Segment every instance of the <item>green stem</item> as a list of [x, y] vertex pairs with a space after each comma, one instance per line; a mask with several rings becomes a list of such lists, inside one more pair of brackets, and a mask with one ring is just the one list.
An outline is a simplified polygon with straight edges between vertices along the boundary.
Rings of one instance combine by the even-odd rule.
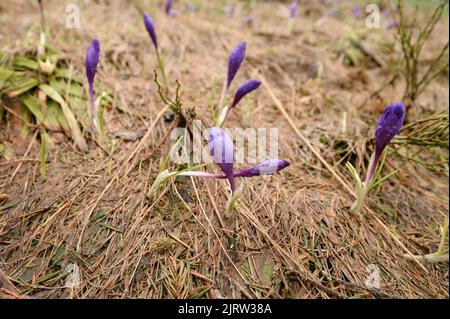
[[158, 62], [159, 67], [162, 74], [163, 80], [166, 87], [167, 87], [168, 83], [167, 76], [165, 70], [163, 58], [161, 53], [159, 49], [156, 51]]

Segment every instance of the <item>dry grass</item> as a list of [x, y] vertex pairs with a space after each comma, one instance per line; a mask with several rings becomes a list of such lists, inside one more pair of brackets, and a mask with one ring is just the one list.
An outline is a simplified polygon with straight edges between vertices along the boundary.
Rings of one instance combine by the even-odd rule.
[[[171, 80], [178, 79], [183, 87], [184, 107], [196, 106], [196, 112], [206, 125], [211, 122], [208, 103], [218, 101], [228, 53], [238, 41], [247, 40], [247, 57], [236, 81], [259, 76], [265, 84], [230, 116], [229, 127], [278, 127], [280, 140], [280, 157], [291, 161], [291, 166], [278, 175], [241, 180], [245, 185], [234, 219], [225, 219], [224, 212], [228, 192], [226, 182], [197, 179], [171, 180], [154, 199], [147, 197], [147, 192], [158, 172], [159, 160], [170, 147], [167, 135], [173, 125], [162, 120], [165, 110], [155, 91], [151, 73], [156, 61], [138, 10], [128, 1], [80, 1], [82, 28], [73, 30], [64, 28], [62, 1], [46, 1], [47, 20], [54, 36], [50, 41], [63, 51], [78, 72], [82, 73], [84, 54], [91, 37], [97, 35], [102, 45], [102, 60], [97, 80], [104, 86], [113, 89], [115, 102], [105, 115], [107, 132], [147, 132], [142, 139], [131, 142], [119, 138], [109, 154], [92, 144], [87, 154], [76, 151], [67, 140], [48, 152], [46, 180], [39, 173], [40, 149], [34, 134], [23, 139], [17, 132], [17, 118], [8, 115], [9, 124], [0, 126], [0, 138], [12, 145], [15, 159], [0, 158], [0, 194], [8, 194], [8, 200], [0, 201], [0, 297], [89, 298], [418, 298], [448, 298], [448, 264], [419, 264], [402, 257], [406, 250], [418, 255], [434, 252], [439, 244], [439, 227], [448, 215], [448, 172], [428, 170], [412, 161], [402, 162], [388, 158], [385, 174], [397, 168], [399, 172], [382, 185], [378, 193], [372, 193], [361, 220], [347, 211], [352, 202], [351, 180], [343, 165], [351, 159], [358, 171], [363, 172], [372, 148], [375, 122], [384, 106], [402, 96], [405, 84], [398, 78], [386, 85], [396, 72], [395, 65], [401, 55], [399, 46], [394, 44], [394, 31], [382, 29], [371, 32], [364, 43], [384, 64], [378, 68], [367, 55], [359, 66], [343, 66], [343, 57], [334, 58], [335, 49], [345, 36], [345, 32], [363, 23], [359, 20], [324, 17], [329, 8], [312, 1], [305, 3], [292, 38], [285, 36], [285, 13], [282, 3], [274, 1], [261, 2], [253, 10], [254, 27], [245, 26], [239, 7], [234, 17], [225, 17], [213, 4], [194, 14], [184, 12], [176, 18], [166, 18], [160, 8], [155, 15], [160, 44], [166, 51], [167, 71]], [[13, 4], [0, 4], [0, 39], [5, 47], [19, 51], [25, 49], [24, 35], [31, 24], [38, 20], [37, 6], [27, 1], [17, 1]], [[417, 103], [425, 112], [435, 112], [448, 108], [448, 80], [443, 77], [433, 82]], [[365, 287], [368, 264], [377, 264], [381, 272], [381, 290], [371, 290]], [[75, 262], [81, 270], [81, 286], [74, 289], [65, 287], [66, 266]], [[440, 34], [448, 32], [448, 21], [442, 21], [429, 46], [441, 44]], [[347, 112], [347, 130], [342, 130], [343, 112]], [[147, 1], [143, 1], [145, 10], [152, 9]], [[448, 148], [444, 155], [448, 161]]]

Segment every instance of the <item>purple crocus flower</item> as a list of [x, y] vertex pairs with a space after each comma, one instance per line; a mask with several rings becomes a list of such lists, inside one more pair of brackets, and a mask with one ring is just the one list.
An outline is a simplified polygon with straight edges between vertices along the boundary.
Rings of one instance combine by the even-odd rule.
[[245, 24], [249, 26], [252, 26], [253, 22], [253, 17], [251, 16], [246, 16], [244, 19]]
[[165, 9], [166, 15], [169, 15], [167, 16], [173, 17], [177, 16], [177, 12], [171, 8], [172, 6], [172, 1], [170, 0], [166, 0], [165, 5]]
[[213, 158], [213, 161], [218, 164], [221, 169], [225, 174], [230, 184], [232, 192], [234, 192], [236, 188], [235, 185], [233, 172], [234, 152], [234, 146], [232, 141], [230, 137], [226, 134], [224, 130], [218, 127], [214, 127], [210, 129], [209, 145], [210, 149], [210, 153]]
[[356, 186], [356, 199], [350, 209], [351, 212], [359, 212], [363, 206], [366, 197], [370, 189], [372, 181], [377, 170], [378, 165], [384, 150], [393, 138], [400, 130], [402, 128], [405, 117], [405, 109], [402, 102], [397, 102], [386, 107], [378, 122], [375, 134], [376, 145], [375, 150], [371, 157], [367, 171], [367, 175], [364, 183], [362, 183], [354, 167], [349, 163], [346, 165], [353, 176]]
[[145, 13], [144, 16], [144, 23], [147, 30], [153, 43], [156, 50], [158, 50], [158, 45], [157, 40], [154, 23], [152, 19], [149, 15]]
[[275, 159], [271, 159], [259, 163], [254, 166], [244, 169], [234, 174], [234, 177], [248, 177], [259, 176], [263, 174], [267, 174], [270, 175], [285, 168], [291, 164], [284, 160]]
[[338, 17], [339, 15], [339, 10], [337, 8], [333, 8], [333, 9], [329, 11], [328, 15], [334, 17]]
[[235, 94], [234, 99], [230, 107], [230, 109], [236, 106], [243, 97], [249, 93], [257, 89], [258, 89], [261, 84], [262, 83], [258, 80], [250, 80], [245, 83], [239, 87]]
[[402, 102], [397, 102], [390, 105], [385, 109], [380, 118], [378, 122], [375, 135], [376, 141], [376, 153], [380, 154], [398, 132], [402, 128], [405, 116], [405, 108]]
[[97, 118], [96, 106], [95, 106], [93, 86], [94, 80], [96, 74], [97, 68], [99, 61], [100, 51], [100, 47], [99, 40], [95, 37], [91, 44], [88, 48], [87, 53], [85, 58], [85, 62], [86, 74], [89, 86], [89, 91], [92, 114], [94, 117], [94, 125], [97, 125], [96, 116]]
[[231, 5], [229, 7], [228, 5], [225, 9], [225, 13], [228, 17], [229, 16], [233, 15], [235, 11], [235, 7]]
[[402, 102], [397, 102], [386, 107], [379, 120], [377, 126], [375, 134], [376, 145], [375, 150], [373, 157], [369, 166], [368, 174], [366, 180], [366, 186], [367, 188], [374, 175], [378, 165], [378, 163], [384, 150], [393, 138], [399, 131], [402, 128], [406, 113], [405, 108]]
[[245, 55], [246, 43], [247, 42], [242, 42], [238, 44], [238, 45], [231, 53], [229, 57], [228, 64], [228, 71], [227, 84], [226, 88], [228, 89], [238, 70], [243, 61]]
[[233, 194], [236, 189], [234, 178], [239, 177], [251, 177], [266, 174], [270, 175], [283, 169], [290, 165], [286, 160], [272, 159], [264, 161], [235, 173], [233, 169], [234, 155], [234, 147], [231, 139], [222, 128], [214, 127], [210, 129], [210, 136], [209, 141], [210, 153], [215, 163], [219, 165], [224, 174], [215, 174], [198, 171], [189, 171], [180, 173], [177, 175], [184, 176], [204, 177], [208, 178], [221, 179], [227, 178], [230, 184], [230, 186]]
[[172, 1], [173, 0], [166, 0], [165, 3], [165, 11], [167, 15], [169, 15], [171, 11]]
[[353, 10], [353, 16], [358, 19], [361, 18], [362, 18], [363, 14], [361, 5], [358, 4], [354, 6], [352, 12]]
[[290, 18], [295, 18], [297, 15], [298, 5], [297, 0], [293, 0], [290, 5], [289, 8], [290, 14]]
[[386, 27], [388, 30], [393, 29], [398, 27], [398, 24], [396, 20], [395, 19], [391, 19], [391, 21], [390, 19]]

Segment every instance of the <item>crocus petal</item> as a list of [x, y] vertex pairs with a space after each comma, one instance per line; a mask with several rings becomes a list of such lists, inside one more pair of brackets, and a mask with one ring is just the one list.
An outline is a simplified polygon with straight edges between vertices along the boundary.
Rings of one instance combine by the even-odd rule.
[[92, 42], [88, 48], [86, 56], [85, 61], [86, 74], [89, 86], [89, 91], [92, 114], [94, 117], [94, 125], [96, 122], [96, 113], [94, 97], [93, 84], [99, 60], [100, 52], [100, 47], [99, 40], [95, 37]]
[[147, 30], [154, 45], [155, 49], [158, 49], [158, 45], [157, 40], [154, 23], [152, 19], [148, 14], [144, 14], [144, 23]]
[[297, 16], [297, 12], [298, 6], [297, 0], [293, 0], [290, 5], [289, 8], [290, 14], [290, 18], [295, 18]]
[[258, 89], [261, 84], [262, 83], [258, 80], [250, 80], [245, 83], [239, 87], [235, 94], [234, 99], [230, 107], [231, 108], [235, 107], [244, 96], [253, 91], [257, 89]]
[[231, 138], [227, 135], [223, 129], [216, 127], [210, 129], [209, 145], [210, 153], [214, 162], [219, 165], [219, 166], [226, 176], [229, 181], [232, 192], [234, 192], [235, 188], [234, 178], [233, 173], [234, 151], [234, 147]]
[[246, 46], [246, 42], [242, 42], [238, 44], [238, 45], [231, 53], [229, 57], [228, 66], [227, 89], [230, 85], [244, 59]]
[[378, 122], [375, 134], [376, 144], [376, 153], [381, 154], [385, 148], [399, 131], [402, 128], [405, 117], [405, 108], [402, 102], [398, 102], [390, 105], [385, 109]]
[[270, 175], [283, 169], [290, 165], [290, 163], [284, 160], [274, 159], [270, 159], [272, 160], [267, 160], [259, 163], [254, 166], [244, 169], [233, 175], [236, 177], [250, 177], [257, 176], [265, 174]]

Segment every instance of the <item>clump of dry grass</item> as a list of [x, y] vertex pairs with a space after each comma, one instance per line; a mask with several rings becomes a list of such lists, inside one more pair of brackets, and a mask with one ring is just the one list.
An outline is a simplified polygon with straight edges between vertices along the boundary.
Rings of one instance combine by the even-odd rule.
[[[264, 88], [249, 99], [229, 119], [232, 127], [279, 127], [281, 156], [293, 164], [281, 175], [241, 181], [246, 184], [234, 218], [228, 221], [223, 214], [228, 191], [221, 181], [185, 179], [169, 180], [155, 198], [149, 199], [147, 193], [159, 169], [160, 158], [166, 154], [170, 145], [167, 135], [176, 123], [163, 120], [166, 113], [152, 82], [155, 61], [149, 52], [147, 35], [141, 24], [141, 14], [127, 2], [98, 3], [82, 4], [83, 26], [81, 30], [58, 29], [59, 2], [47, 1], [47, 24], [71, 41], [57, 43], [77, 72], [82, 73], [83, 50], [94, 32], [101, 38], [105, 52], [97, 79], [114, 90], [114, 104], [105, 113], [106, 131], [128, 133], [144, 132], [135, 141], [116, 137], [109, 153], [94, 147], [82, 154], [62, 144], [48, 153], [46, 181], [39, 174], [39, 147], [33, 138], [21, 139], [10, 116], [0, 130], [3, 143], [10, 148], [10, 157], [0, 162], [0, 194], [7, 194], [9, 199], [0, 201], [0, 295], [12, 297], [87, 298], [375, 298], [402, 297], [448, 298], [448, 264], [422, 264], [403, 258], [405, 251], [420, 255], [435, 252], [440, 242], [439, 229], [448, 215], [448, 179], [441, 171], [431, 171], [411, 161], [400, 162], [394, 157], [386, 161], [384, 175], [399, 169], [371, 198], [360, 220], [347, 211], [353, 200], [350, 179], [343, 164], [350, 159], [358, 170], [365, 166], [372, 143], [373, 126], [383, 106], [398, 97], [404, 84], [397, 80], [381, 91], [377, 90], [391, 75], [384, 67], [346, 66], [332, 55], [335, 47], [342, 39], [334, 30], [358, 27], [358, 21], [324, 17], [326, 9], [317, 4], [296, 26], [292, 38], [287, 38], [279, 27], [285, 19], [281, 3], [262, 2], [252, 8], [253, 27], [247, 27], [241, 16], [225, 17], [210, 4], [194, 15], [184, 13], [174, 19], [166, 18], [160, 10], [154, 14], [163, 48], [168, 48], [166, 62], [169, 79], [178, 79], [182, 86], [182, 103], [187, 108], [195, 105], [198, 116], [208, 124], [209, 105], [220, 93], [219, 83], [224, 71], [223, 61], [234, 44], [245, 37], [250, 47], [241, 73], [260, 76]], [[14, 6], [2, 4], [4, 23], [0, 23], [0, 35], [20, 38], [39, 15], [27, 0]], [[436, 113], [447, 103], [448, 95], [445, 78], [431, 83], [420, 100]], [[399, 48], [385, 52], [376, 45], [389, 40], [395, 48], [395, 38], [385, 30], [379, 30], [370, 37], [374, 52], [385, 60], [397, 58], [401, 54]], [[381, 286], [377, 291], [366, 287], [368, 264], [377, 264], [380, 270]], [[67, 265], [79, 266], [81, 276], [80, 285], [74, 288], [66, 287]], [[448, 147], [442, 149], [442, 156], [448, 160]], [[436, 25], [448, 33], [448, 25]], [[156, 9], [144, 2], [143, 9]]]

